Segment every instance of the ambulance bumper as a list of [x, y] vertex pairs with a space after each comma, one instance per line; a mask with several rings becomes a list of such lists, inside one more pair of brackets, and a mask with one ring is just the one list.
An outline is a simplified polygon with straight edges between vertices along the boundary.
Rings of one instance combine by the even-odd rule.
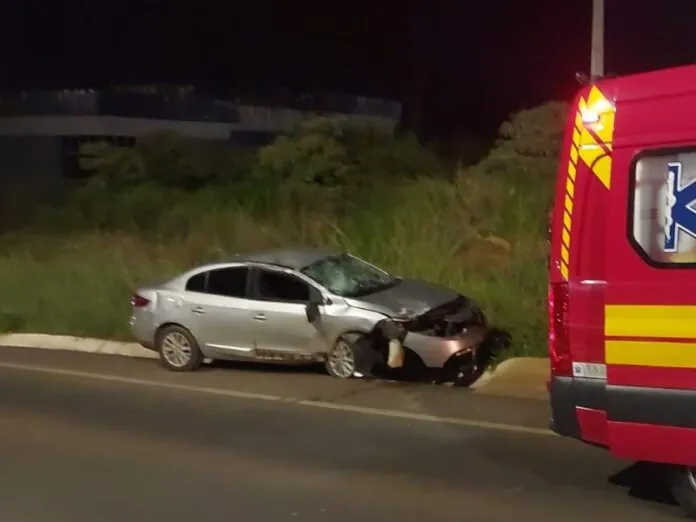
[[[686, 447], [691, 448], [696, 437], [696, 389], [687, 390], [620, 384], [609, 384], [602, 379], [556, 377], [549, 382], [549, 395], [551, 410], [550, 429], [560, 436], [568, 437], [605, 449], [610, 448], [616, 456], [636, 461], [647, 461], [696, 466], [696, 450], [687, 452]], [[615, 377], [624, 381], [637, 380], [636, 373], [644, 370], [618, 367]], [[654, 368], [650, 376], [655, 384], [675, 386], [675, 382], [655, 382]], [[668, 371], [677, 376], [683, 375], [670, 368], [662, 371]], [[689, 382], [693, 382], [693, 375], [688, 373]]]
[[611, 422], [675, 427], [691, 429], [696, 429], [696, 390], [690, 389], [659, 388], [633, 385], [607, 385], [606, 381], [598, 379], [555, 377], [549, 382], [549, 395], [551, 410], [550, 428], [559, 435], [580, 438], [581, 432], [579, 424], [577, 410], [584, 409], [606, 412], [607, 419]]
[[602, 379], [588, 378], [554, 377], [549, 384], [550, 402], [552, 415], [550, 423], [550, 429], [559, 435], [573, 438], [593, 444], [601, 442], [597, 438], [597, 433], [591, 434], [583, 432], [583, 427], [580, 422], [578, 412], [580, 408], [590, 411], [606, 411], [608, 406], [606, 381]]
[[581, 439], [581, 433], [576, 411], [576, 401], [574, 395], [574, 385], [573, 378], [567, 377], [553, 377], [549, 384], [549, 392], [551, 411], [551, 418], [549, 422], [549, 428], [559, 435], [572, 438]]

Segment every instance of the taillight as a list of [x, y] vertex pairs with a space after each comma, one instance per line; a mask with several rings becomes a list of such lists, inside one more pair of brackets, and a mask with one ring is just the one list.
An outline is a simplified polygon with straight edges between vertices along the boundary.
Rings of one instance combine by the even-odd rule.
[[569, 319], [568, 309], [569, 299], [569, 290], [567, 282], [550, 283], [548, 297], [549, 333], [548, 337], [550, 362], [552, 375], [557, 376], [572, 376], [572, 362], [570, 350], [569, 335], [569, 327], [568, 323]]
[[150, 304], [150, 300], [137, 294], [133, 294], [133, 295], [130, 302], [131, 306], [135, 308], [140, 308], [145, 307]]

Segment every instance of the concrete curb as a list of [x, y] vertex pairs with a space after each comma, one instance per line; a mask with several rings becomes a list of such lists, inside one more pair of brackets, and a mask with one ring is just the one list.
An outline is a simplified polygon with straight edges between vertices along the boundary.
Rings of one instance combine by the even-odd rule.
[[550, 374], [549, 359], [537, 357], [520, 357], [505, 360], [492, 371], [486, 373], [470, 387], [474, 390], [489, 395], [498, 395], [511, 397], [534, 399], [547, 399], [548, 395], [546, 384]]
[[[505, 360], [492, 371], [486, 372], [470, 387], [473, 391], [488, 394], [522, 398], [545, 399], [547, 395], [546, 383], [549, 373], [549, 363], [547, 358], [521, 357]], [[158, 359], [158, 354], [135, 343], [129, 343], [90, 338], [43, 334], [16, 333], [0, 335], [0, 346], [66, 351], [111, 355], [149, 359]]]
[[475, 382], [471, 386], [472, 389], [477, 389], [486, 386], [495, 377], [496, 379], [505, 374], [515, 370], [523, 359], [537, 359], [533, 358], [516, 357], [514, 358], [506, 359], [493, 370], [488, 370]]
[[154, 352], [146, 349], [136, 343], [129, 343], [90, 338], [42, 334], [15, 334], [0, 335], [0, 346], [29, 348], [70, 351], [99, 354], [116, 355], [140, 358], [157, 359], [158, 355]]

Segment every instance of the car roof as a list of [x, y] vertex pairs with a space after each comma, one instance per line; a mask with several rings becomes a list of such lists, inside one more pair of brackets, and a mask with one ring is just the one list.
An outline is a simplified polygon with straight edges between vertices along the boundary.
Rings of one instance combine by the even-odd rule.
[[327, 257], [339, 254], [341, 252], [324, 249], [301, 247], [299, 248], [281, 248], [241, 254], [237, 254], [229, 261], [234, 262], [252, 262], [280, 266], [295, 270], [299, 270], [316, 262]]

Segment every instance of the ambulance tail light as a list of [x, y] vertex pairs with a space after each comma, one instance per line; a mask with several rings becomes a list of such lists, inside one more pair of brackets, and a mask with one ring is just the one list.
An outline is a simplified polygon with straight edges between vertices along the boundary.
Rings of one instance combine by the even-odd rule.
[[570, 350], [569, 335], [569, 316], [568, 312], [569, 296], [569, 288], [567, 282], [554, 282], [549, 285], [548, 303], [549, 325], [549, 333], [548, 337], [550, 362], [552, 376], [572, 376], [572, 362]]

